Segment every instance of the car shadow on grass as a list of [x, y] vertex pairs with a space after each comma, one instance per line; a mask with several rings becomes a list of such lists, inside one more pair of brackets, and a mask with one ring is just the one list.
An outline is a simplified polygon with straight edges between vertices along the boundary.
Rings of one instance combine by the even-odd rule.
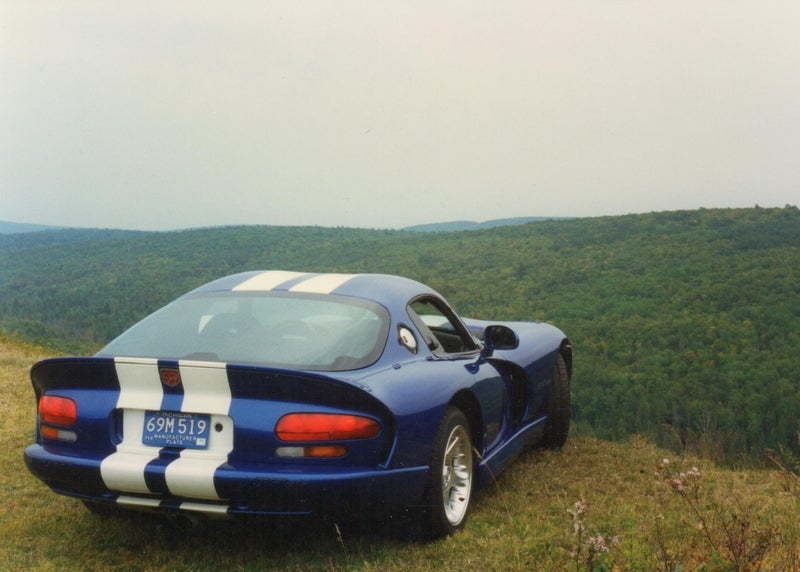
[[236, 553], [255, 557], [264, 556], [289, 560], [311, 556], [328, 557], [352, 550], [409, 543], [423, 542], [417, 524], [417, 519], [405, 516], [367, 517], [337, 516], [268, 516], [214, 519], [190, 517], [182, 513], [168, 516], [144, 513], [127, 512], [108, 515], [92, 515], [94, 527], [104, 525], [96, 541], [106, 544], [125, 542], [131, 548], [152, 552], [165, 551], [190, 554], [198, 557], [202, 554]]

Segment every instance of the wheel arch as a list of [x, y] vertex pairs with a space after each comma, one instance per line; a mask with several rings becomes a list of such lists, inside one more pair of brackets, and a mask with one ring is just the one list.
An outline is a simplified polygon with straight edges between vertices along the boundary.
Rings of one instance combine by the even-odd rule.
[[470, 431], [474, 449], [482, 456], [485, 445], [483, 441], [484, 427], [482, 410], [479, 402], [476, 396], [471, 392], [467, 390], [461, 390], [454, 395], [447, 405], [460, 409], [470, 423]]

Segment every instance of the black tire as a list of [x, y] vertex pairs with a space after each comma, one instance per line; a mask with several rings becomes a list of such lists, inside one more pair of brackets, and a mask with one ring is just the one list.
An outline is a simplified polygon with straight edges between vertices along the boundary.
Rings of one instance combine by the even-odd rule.
[[445, 413], [434, 441], [426, 494], [422, 533], [429, 540], [452, 534], [464, 526], [469, 509], [475, 477], [472, 436], [468, 420], [461, 410], [450, 406]]
[[566, 442], [568, 436], [571, 416], [570, 395], [570, 383], [569, 372], [565, 360], [559, 352], [554, 368], [551, 385], [548, 408], [548, 418], [545, 432], [544, 445], [551, 449], [560, 449]]

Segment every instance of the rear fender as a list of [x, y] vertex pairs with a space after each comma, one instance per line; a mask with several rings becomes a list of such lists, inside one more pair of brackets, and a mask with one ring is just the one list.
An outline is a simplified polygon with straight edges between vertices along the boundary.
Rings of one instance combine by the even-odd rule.
[[[55, 395], [71, 399], [77, 404], [79, 413], [78, 420], [75, 426], [70, 428], [76, 435], [76, 441], [68, 443], [50, 442], [46, 444], [46, 449], [99, 459], [113, 452], [120, 441], [119, 424], [112, 414], [119, 394], [119, 383], [117, 378], [113, 358], [78, 358], [56, 358], [40, 361], [31, 368], [30, 376], [37, 403], [44, 394]], [[37, 443], [42, 443], [37, 421], [36, 437]]]
[[[229, 414], [237, 421], [234, 448], [229, 461], [233, 464], [240, 462], [251, 463], [256, 462], [257, 452], [267, 447], [271, 450], [281, 443], [270, 433], [282, 415], [293, 412], [350, 413], [372, 417], [379, 420], [384, 430], [378, 438], [380, 442], [379, 450], [375, 450], [375, 444], [351, 442], [350, 450], [353, 456], [342, 462], [375, 465], [386, 465], [395, 441], [395, 419], [386, 406], [367, 391], [355, 385], [320, 375], [235, 366], [229, 366], [227, 371], [231, 392], [234, 397]], [[268, 460], [266, 453], [261, 460]]]

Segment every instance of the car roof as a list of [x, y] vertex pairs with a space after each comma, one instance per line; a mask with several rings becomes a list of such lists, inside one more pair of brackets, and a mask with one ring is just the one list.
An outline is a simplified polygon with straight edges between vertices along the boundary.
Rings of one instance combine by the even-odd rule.
[[372, 300], [385, 306], [389, 306], [400, 301], [404, 302], [418, 295], [439, 295], [434, 290], [419, 282], [395, 275], [379, 274], [314, 273], [278, 270], [264, 270], [244, 272], [224, 277], [208, 283], [194, 290], [190, 294], [205, 292], [234, 291], [266, 292], [275, 291], [352, 296]]

